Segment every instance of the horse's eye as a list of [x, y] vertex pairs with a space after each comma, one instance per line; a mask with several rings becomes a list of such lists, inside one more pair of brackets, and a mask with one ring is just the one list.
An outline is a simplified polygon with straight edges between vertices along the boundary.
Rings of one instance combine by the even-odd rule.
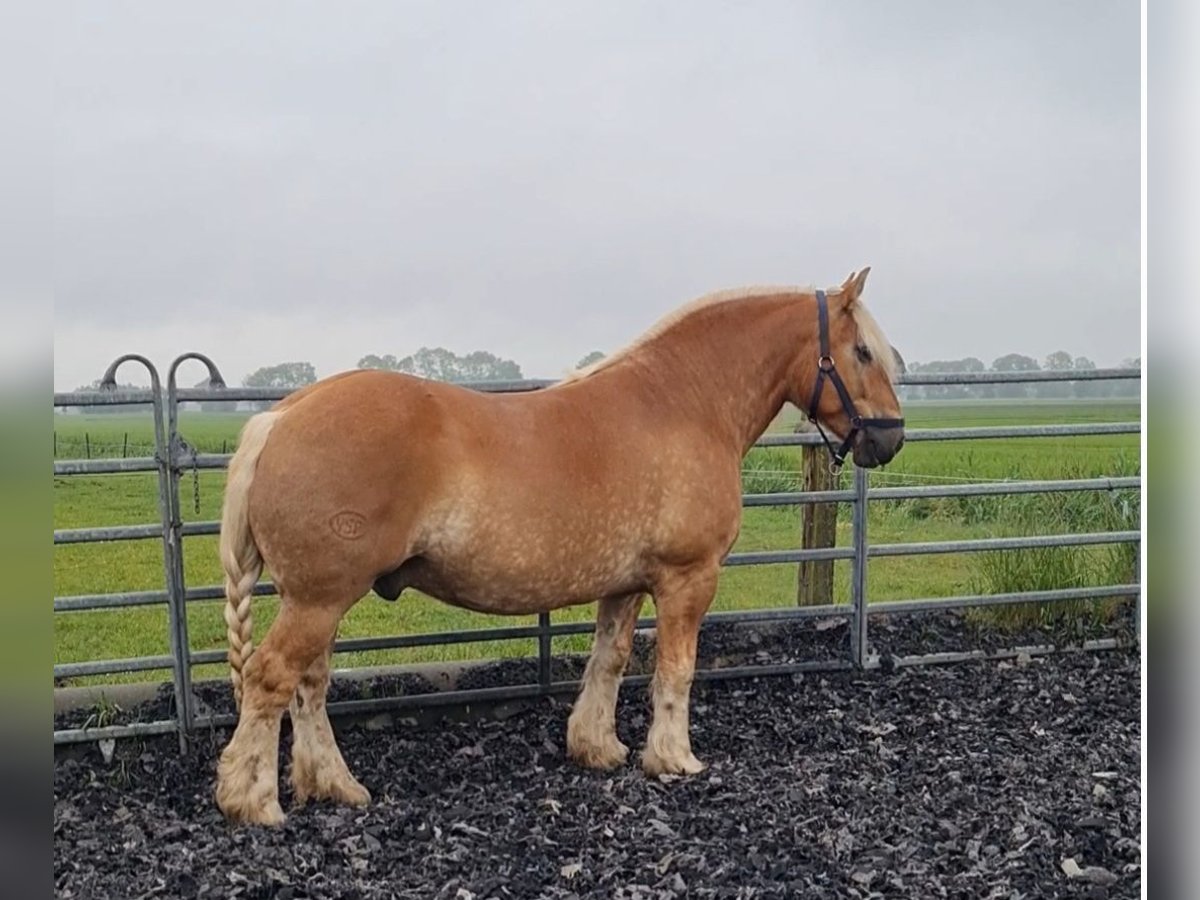
[[871, 353], [867, 347], [863, 345], [859, 345], [855, 348], [857, 357], [862, 363], [866, 364], [871, 362], [873, 358]]

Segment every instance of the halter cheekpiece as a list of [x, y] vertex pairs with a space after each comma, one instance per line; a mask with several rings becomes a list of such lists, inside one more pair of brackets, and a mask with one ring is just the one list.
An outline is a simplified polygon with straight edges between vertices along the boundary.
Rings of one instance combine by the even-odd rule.
[[[817, 365], [818, 371], [807, 415], [819, 432], [831, 456], [831, 468], [835, 473], [840, 470], [858, 432], [865, 427], [896, 428], [904, 426], [904, 418], [865, 418], [860, 415], [838, 372], [830, 350], [827, 301], [825, 291], [816, 290], [819, 324], [819, 356]], [[839, 447], [835, 449], [821, 425], [816, 413], [826, 380], [832, 383], [837, 392], [851, 424], [851, 429]]]

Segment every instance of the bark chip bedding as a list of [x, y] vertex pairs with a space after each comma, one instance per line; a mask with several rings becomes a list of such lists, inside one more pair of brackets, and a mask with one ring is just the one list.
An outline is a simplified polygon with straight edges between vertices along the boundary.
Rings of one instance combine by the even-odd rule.
[[[1128, 650], [866, 672], [833, 672], [695, 684], [691, 740], [707, 771], [686, 779], [648, 779], [634, 762], [649, 723], [645, 687], [622, 689], [617, 732], [634, 750], [629, 765], [608, 774], [581, 770], [564, 757], [567, 703], [549, 698], [500, 720], [448, 721], [434, 727], [404, 717], [337, 727], [346, 760], [374, 797], [365, 811], [315, 804], [292, 810], [282, 829], [232, 828], [220, 817], [212, 798], [216, 757], [229, 734], [222, 730], [198, 738], [185, 758], [172, 737], [120, 742], [109, 763], [96, 747], [57, 760], [54, 781], [54, 871], [58, 898], [471, 898], [894, 897], [1138, 897], [1140, 892], [1140, 662]], [[285, 725], [281, 763], [290, 743]], [[281, 801], [291, 801], [284, 779]]]

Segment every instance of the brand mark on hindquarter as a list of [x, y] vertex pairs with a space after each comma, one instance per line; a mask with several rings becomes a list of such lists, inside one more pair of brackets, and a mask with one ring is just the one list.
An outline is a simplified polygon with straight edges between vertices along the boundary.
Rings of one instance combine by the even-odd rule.
[[335, 535], [345, 540], [354, 540], [363, 536], [365, 532], [366, 520], [364, 516], [354, 511], [345, 510], [337, 513], [330, 520], [330, 527]]

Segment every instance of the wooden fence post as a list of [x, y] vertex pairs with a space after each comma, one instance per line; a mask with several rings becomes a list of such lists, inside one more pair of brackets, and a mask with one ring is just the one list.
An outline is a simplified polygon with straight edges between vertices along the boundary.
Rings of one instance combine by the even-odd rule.
[[[797, 604], [801, 606], [813, 606], [833, 603], [834, 560], [808, 560], [799, 563]], [[822, 503], [802, 505], [801, 544], [802, 549], [829, 548], [835, 547], [838, 503]], [[836, 479], [830, 470], [824, 446], [809, 446], [801, 447], [802, 468], [801, 491], [823, 491], [836, 489]], [[795, 428], [797, 433], [814, 431], [809, 422], [803, 421]]]

